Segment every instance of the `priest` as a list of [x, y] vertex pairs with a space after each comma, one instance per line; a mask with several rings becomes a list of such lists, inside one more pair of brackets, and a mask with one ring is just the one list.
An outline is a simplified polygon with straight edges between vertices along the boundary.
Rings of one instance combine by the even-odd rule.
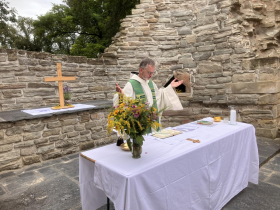
[[[152, 76], [156, 74], [155, 66], [155, 62], [150, 58], [146, 58], [139, 64], [139, 72], [133, 74], [133, 75], [122, 90], [116, 82], [116, 91], [120, 93], [124, 94], [128, 97], [137, 98], [143, 99], [144, 97], [149, 104], [149, 105], [154, 107], [158, 110], [165, 108], [168, 110], [179, 110], [183, 108], [179, 99], [174, 89], [183, 83], [183, 80], [179, 81], [176, 79], [173, 80], [170, 85], [165, 88], [158, 89], [156, 85], [151, 79]], [[118, 94], [115, 94], [113, 100], [114, 105], [118, 105]]]

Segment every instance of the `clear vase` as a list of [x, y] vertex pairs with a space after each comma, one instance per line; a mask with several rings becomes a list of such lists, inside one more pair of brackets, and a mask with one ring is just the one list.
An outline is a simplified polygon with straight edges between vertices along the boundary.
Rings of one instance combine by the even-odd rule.
[[69, 100], [64, 100], [64, 105], [67, 106], [71, 105], [72, 102], [71, 99], [67, 99]]
[[142, 150], [142, 146], [136, 143], [136, 140], [133, 139], [132, 150], [132, 157], [136, 159], [140, 158], [141, 156]]

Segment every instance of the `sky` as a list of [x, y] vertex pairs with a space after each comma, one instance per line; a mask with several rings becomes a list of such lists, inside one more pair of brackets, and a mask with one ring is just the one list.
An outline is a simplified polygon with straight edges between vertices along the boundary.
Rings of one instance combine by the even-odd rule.
[[62, 4], [63, 3], [62, 0], [6, 0], [6, 2], [9, 2], [9, 6], [10, 8], [13, 7], [17, 10], [18, 16], [29, 17], [34, 18], [32, 19], [37, 19], [37, 16], [42, 15], [43, 15], [49, 11], [52, 7], [52, 3], [58, 4]]

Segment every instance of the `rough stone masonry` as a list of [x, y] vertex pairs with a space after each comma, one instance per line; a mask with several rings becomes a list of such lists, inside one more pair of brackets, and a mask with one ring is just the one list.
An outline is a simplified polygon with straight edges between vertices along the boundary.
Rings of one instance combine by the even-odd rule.
[[[141, 3], [132, 10], [132, 14], [122, 20], [120, 31], [112, 38], [113, 42], [98, 59], [90, 59], [83, 57], [49, 54], [10, 49], [0, 51], [0, 110], [3, 111], [55, 105], [58, 100], [58, 92], [56, 84], [44, 83], [42, 78], [56, 76], [56, 62], [62, 62], [62, 76], [76, 76], [76, 81], [66, 83], [72, 88], [74, 101], [78, 102], [102, 99], [112, 99], [116, 81], [123, 87], [130, 75], [130, 71], [135, 71], [143, 57], [152, 57], [157, 63], [157, 69], [160, 73], [153, 79], [159, 87], [163, 86], [172, 75], [174, 70], [189, 73], [191, 77], [191, 94], [180, 97], [184, 110], [174, 112], [166, 110], [163, 126], [172, 126], [209, 116], [229, 116], [228, 105], [238, 105], [238, 120], [255, 125], [257, 135], [274, 139], [279, 137], [279, 118], [280, 112], [279, 99], [280, 93], [279, 74], [280, 0], [141, 0]], [[11, 162], [2, 159], [8, 154], [15, 153], [18, 157], [22, 157], [20, 153], [28, 154], [34, 152], [41, 159], [55, 150], [51, 146], [41, 153], [34, 141], [42, 141], [43, 135], [33, 133], [32, 139], [26, 140], [22, 133], [17, 133], [25, 127], [19, 122], [10, 127], [1, 126], [0, 137], [0, 167]], [[45, 134], [50, 138], [58, 138], [56, 131]], [[74, 121], [70, 126], [76, 133]], [[12, 130], [15, 125], [22, 128]]]

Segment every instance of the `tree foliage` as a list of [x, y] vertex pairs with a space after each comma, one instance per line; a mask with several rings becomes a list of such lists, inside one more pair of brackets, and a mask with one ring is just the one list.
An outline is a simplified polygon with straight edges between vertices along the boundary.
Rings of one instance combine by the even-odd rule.
[[0, 42], [1, 46], [7, 46], [7, 44], [10, 40], [10, 36], [14, 30], [15, 29], [11, 28], [10, 23], [16, 22], [16, 10], [13, 8], [11, 8], [8, 6], [9, 2], [4, 1], [6, 0], [1, 0], [0, 3]]
[[130, 14], [132, 9], [136, 4], [140, 3], [140, 0], [63, 0], [64, 4], [58, 5], [54, 4], [51, 10], [44, 15], [39, 16], [37, 20], [21, 17], [16, 18], [16, 12], [14, 8], [10, 9], [7, 2], [1, 0], [0, 5], [0, 39], [1, 47], [22, 49], [32, 51], [41, 51], [60, 54], [66, 54], [93, 57], [97, 57], [107, 47], [111, 44], [111, 39], [119, 30], [120, 24], [120, 20]]
[[90, 57], [97, 57], [98, 54], [103, 52], [105, 48], [109, 46], [111, 42], [111, 38], [118, 32], [120, 25], [120, 19], [124, 18], [126, 15], [131, 14], [131, 11], [140, 0], [64, 0], [65, 5], [54, 5], [51, 11], [45, 15], [41, 16], [33, 23], [36, 30], [36, 34], [42, 38], [43, 42], [43, 50], [52, 53], [60, 53], [85, 56]]

